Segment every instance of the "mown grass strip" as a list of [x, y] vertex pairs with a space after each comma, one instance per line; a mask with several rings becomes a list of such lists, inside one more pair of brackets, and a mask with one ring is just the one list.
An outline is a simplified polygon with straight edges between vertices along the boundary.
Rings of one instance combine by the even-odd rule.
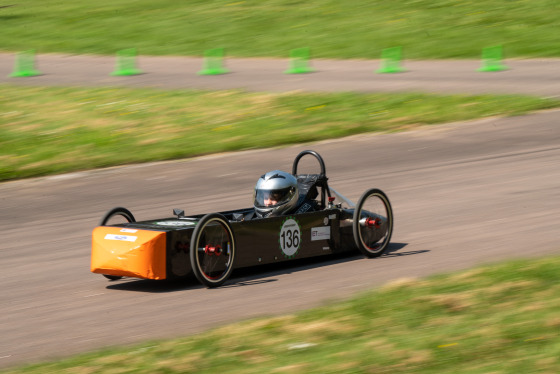
[[42, 364], [13, 370], [7, 373], [239, 373], [529, 373], [558, 373], [560, 364], [560, 256], [533, 260], [522, 260], [423, 279], [403, 279], [342, 302], [294, 314], [244, 322], [226, 326], [195, 336], [169, 341], [155, 341], [132, 347], [112, 348], [99, 352], [78, 356], [58, 362]]
[[4, 85], [0, 87], [0, 180], [4, 180], [149, 161], [174, 159], [227, 151], [269, 147], [341, 137], [360, 133], [380, 131], [395, 131], [421, 125], [473, 119], [490, 116], [518, 115], [530, 111], [560, 106], [560, 101], [520, 96], [443, 96], [423, 94], [313, 94], [291, 93], [282, 94], [246, 93], [235, 91], [202, 92], [192, 91], [160, 91], [151, 89], [69, 88], [25, 87]]
[[462, 0], [340, 1], [309, 0], [304, 2], [289, 0], [193, 0], [186, 2], [170, 0], [97, 0], [94, 5], [68, 0], [52, 1], [28, 0], [8, 3], [14, 6], [0, 8], [0, 20], [3, 31], [0, 35], [0, 49], [12, 51], [35, 49], [40, 53], [51, 52], [107, 54], [112, 55], [119, 50], [135, 47], [141, 55], [202, 55], [205, 50], [225, 47], [228, 55], [253, 57], [262, 56], [287, 57], [293, 48], [310, 47], [314, 58], [380, 58], [382, 49], [397, 46], [403, 46], [405, 58], [479, 58], [483, 47], [504, 44], [506, 57], [543, 57], [560, 56], [558, 45], [558, 18], [560, 3], [555, 0], [487, 0], [483, 2]]

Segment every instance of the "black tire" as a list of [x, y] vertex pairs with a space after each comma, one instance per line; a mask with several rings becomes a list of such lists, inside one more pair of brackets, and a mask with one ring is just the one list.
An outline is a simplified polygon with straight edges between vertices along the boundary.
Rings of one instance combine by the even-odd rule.
[[[106, 225], [111, 218], [115, 216], [121, 216], [125, 218], [129, 222], [136, 222], [136, 221], [132, 213], [128, 209], [121, 207], [116, 207], [111, 210], [104, 215], [99, 224], [101, 226]], [[120, 279], [124, 277], [119, 276], [103, 274], [104, 277], [112, 281]]]
[[386, 250], [391, 238], [393, 227], [393, 212], [388, 198], [383, 191], [374, 188], [368, 190], [360, 197], [354, 211], [353, 222], [353, 234], [355, 243], [360, 251], [367, 257], [371, 258], [380, 256]]
[[104, 215], [99, 224], [99, 226], [101, 226], [106, 225], [111, 218], [115, 216], [121, 216], [125, 218], [128, 222], [136, 222], [136, 221], [133, 215], [128, 209], [121, 207], [116, 207], [111, 210]]
[[228, 279], [232, 272], [235, 256], [235, 241], [232, 229], [228, 221], [223, 215], [216, 213], [212, 213], [204, 216], [197, 224], [192, 235], [190, 247], [190, 260], [194, 275], [201, 283], [210, 288], [221, 286]]

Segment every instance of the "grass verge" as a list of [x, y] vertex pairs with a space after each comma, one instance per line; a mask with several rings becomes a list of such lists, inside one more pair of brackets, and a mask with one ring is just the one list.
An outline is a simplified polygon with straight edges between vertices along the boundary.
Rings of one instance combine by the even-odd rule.
[[226, 326], [199, 335], [171, 341], [156, 341], [132, 347], [109, 349], [60, 361], [11, 370], [7, 373], [229, 373], [548, 373], [559, 373], [560, 366], [560, 256], [540, 259], [517, 261], [419, 280], [413, 279], [400, 280], [347, 301], [290, 315], [249, 321]]
[[149, 161], [174, 159], [227, 151], [269, 147], [341, 137], [360, 133], [380, 131], [395, 131], [421, 125], [467, 120], [491, 116], [507, 116], [560, 106], [560, 101], [521, 96], [443, 96], [424, 94], [310, 94], [290, 93], [282, 94], [246, 93], [235, 91], [202, 92], [192, 91], [161, 91], [150, 89], [70, 88], [26, 87], [3, 85], [0, 94], [0, 180], [4, 180]]
[[67, 0], [52, 1], [24, 0], [16, 2], [3, 2], [12, 6], [0, 8], [0, 45], [3, 50], [17, 51], [35, 48], [39, 53], [50, 52], [112, 54], [121, 49], [136, 47], [142, 55], [201, 55], [205, 49], [224, 47], [231, 56], [272, 56], [287, 57], [291, 48], [312, 47], [313, 57], [348, 58], [380, 58], [382, 49], [395, 46], [404, 46], [405, 58], [479, 58], [483, 47], [499, 44], [505, 45], [506, 57], [543, 57], [560, 56], [558, 38], [560, 2], [553, 0], [487, 0], [483, 2], [458, 0], [341, 1], [309, 0], [304, 2], [291, 0], [193, 0], [186, 2], [170, 0], [98, 0], [93, 4]]

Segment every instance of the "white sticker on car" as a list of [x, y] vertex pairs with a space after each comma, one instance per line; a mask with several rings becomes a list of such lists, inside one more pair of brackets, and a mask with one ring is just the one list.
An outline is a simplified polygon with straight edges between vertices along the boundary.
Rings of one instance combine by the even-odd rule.
[[196, 225], [196, 222], [190, 221], [185, 221], [181, 220], [183, 221], [165, 221], [155, 222], [156, 225], [167, 226], [173, 227], [188, 226], [192, 226]]
[[106, 234], [105, 239], [112, 240], [125, 241], [134, 242], [137, 240], [137, 236], [119, 235], [110, 234]]
[[282, 251], [286, 257], [290, 258], [294, 257], [300, 247], [301, 243], [301, 229], [299, 223], [295, 219], [291, 217], [287, 217], [284, 221], [281, 228], [279, 236], [279, 241], [280, 247]]
[[311, 228], [311, 241], [325, 240], [329, 240], [330, 238], [330, 226], [326, 226], [328, 227], [315, 227]]
[[124, 228], [119, 231], [121, 232], [131, 233], [135, 233], [139, 230], [132, 229], [128, 229]]

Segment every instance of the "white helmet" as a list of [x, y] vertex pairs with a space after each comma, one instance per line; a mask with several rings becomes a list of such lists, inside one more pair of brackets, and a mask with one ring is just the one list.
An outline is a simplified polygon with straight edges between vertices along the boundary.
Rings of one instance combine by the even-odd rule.
[[299, 196], [298, 192], [297, 179], [292, 175], [283, 171], [275, 170], [262, 175], [257, 182], [254, 193], [254, 206], [257, 216], [261, 218], [272, 216], [278, 216], [283, 214], [296, 207]]

